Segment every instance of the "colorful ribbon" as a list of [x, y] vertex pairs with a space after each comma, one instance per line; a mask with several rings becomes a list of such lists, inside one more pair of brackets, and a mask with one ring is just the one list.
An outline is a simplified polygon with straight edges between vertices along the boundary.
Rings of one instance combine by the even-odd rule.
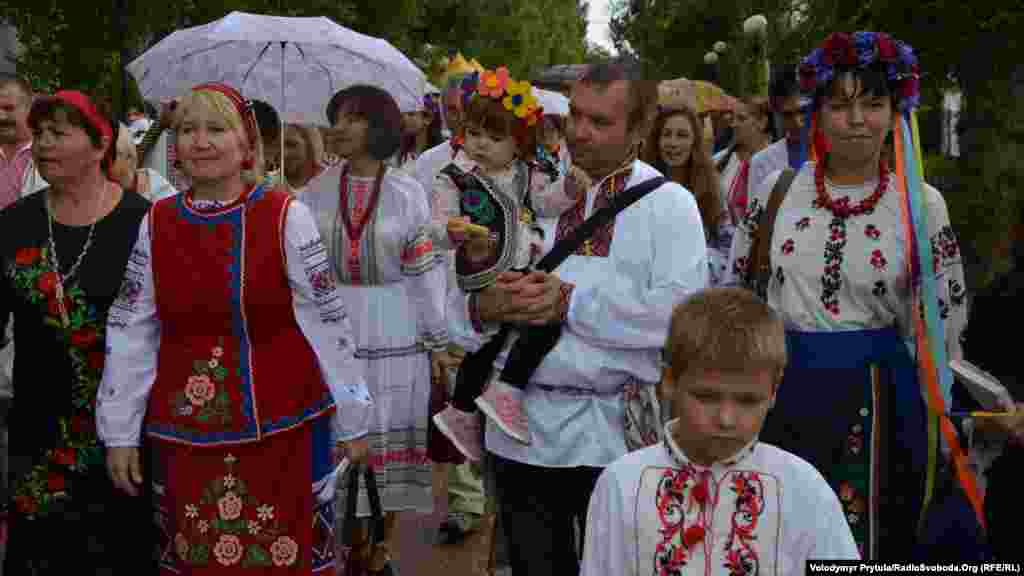
[[973, 472], [968, 465], [965, 453], [960, 447], [956, 431], [946, 414], [946, 406], [951, 404], [952, 375], [946, 357], [945, 338], [938, 312], [938, 293], [926, 211], [923, 207], [923, 163], [921, 158], [916, 113], [910, 112], [897, 116], [893, 132], [895, 144], [896, 181], [904, 208], [901, 212], [907, 242], [905, 246], [907, 263], [911, 281], [911, 314], [914, 327], [918, 367], [921, 381], [925, 386], [929, 408], [928, 421], [928, 460], [925, 491], [919, 527], [923, 525], [925, 514], [933, 497], [939, 457], [939, 434], [940, 430], [950, 449], [955, 471], [966, 496], [972, 505], [980, 525], [985, 526], [983, 503]]

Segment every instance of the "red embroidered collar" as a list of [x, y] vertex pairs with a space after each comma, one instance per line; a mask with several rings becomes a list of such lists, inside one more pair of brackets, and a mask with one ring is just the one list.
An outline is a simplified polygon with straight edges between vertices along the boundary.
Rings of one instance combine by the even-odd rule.
[[379, 199], [382, 180], [387, 167], [382, 162], [367, 202], [367, 208], [359, 216], [358, 220], [353, 221], [348, 208], [348, 197], [350, 192], [348, 184], [349, 174], [349, 167], [347, 163], [342, 170], [339, 187], [340, 202], [339, 206], [342, 219], [350, 242], [358, 243], [367, 224], [374, 213]]
[[816, 199], [814, 203], [815, 207], [828, 209], [837, 218], [842, 219], [872, 213], [887, 189], [889, 180], [889, 168], [884, 160], [879, 161], [879, 183], [872, 194], [851, 207], [848, 196], [834, 201], [826, 190], [825, 183], [824, 165], [820, 162], [816, 163], [815, 168]]

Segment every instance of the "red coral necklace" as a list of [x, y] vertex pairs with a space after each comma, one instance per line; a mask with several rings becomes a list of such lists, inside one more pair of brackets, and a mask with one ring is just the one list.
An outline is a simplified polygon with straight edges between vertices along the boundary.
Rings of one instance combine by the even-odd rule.
[[850, 205], [848, 196], [834, 201], [826, 190], [824, 165], [820, 162], [816, 164], [815, 169], [816, 198], [815, 207], [828, 209], [836, 218], [843, 219], [872, 212], [884, 194], [888, 186], [890, 172], [887, 163], [883, 160], [879, 161], [879, 181], [875, 190], [871, 195], [854, 205]]

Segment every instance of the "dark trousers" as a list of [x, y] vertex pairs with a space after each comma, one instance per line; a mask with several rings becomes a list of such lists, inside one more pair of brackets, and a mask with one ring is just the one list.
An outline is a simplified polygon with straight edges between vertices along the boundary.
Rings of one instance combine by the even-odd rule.
[[[533, 374], [547, 355], [555, 346], [561, 334], [562, 325], [556, 324], [547, 326], [533, 326], [520, 328], [520, 336], [510, 350], [507, 360], [500, 376], [501, 380], [521, 390], [525, 389]], [[453, 396], [453, 406], [457, 409], [466, 412], [476, 411], [475, 399], [480, 396], [493, 370], [493, 364], [507, 341], [510, 331], [509, 327], [503, 327], [497, 336], [475, 353], [467, 354], [460, 367]]]
[[582, 539], [585, 532], [588, 503], [602, 468], [583, 467], [569, 468], [548, 468], [529, 465], [493, 456], [498, 514], [503, 529], [513, 576], [555, 576], [579, 574]]

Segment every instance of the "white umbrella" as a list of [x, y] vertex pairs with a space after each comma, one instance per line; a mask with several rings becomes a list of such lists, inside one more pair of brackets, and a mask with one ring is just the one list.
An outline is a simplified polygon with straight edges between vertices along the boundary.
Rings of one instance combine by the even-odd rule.
[[560, 93], [544, 89], [533, 87], [535, 97], [543, 108], [545, 115], [569, 116], [569, 99]]
[[129, 64], [127, 69], [136, 79], [143, 97], [149, 100], [173, 98], [184, 94], [194, 85], [205, 82], [224, 82], [240, 90], [245, 97], [269, 102], [280, 113], [284, 122], [327, 126], [325, 107], [331, 96], [342, 88], [356, 84], [370, 84], [387, 90], [403, 109], [414, 109], [423, 99], [427, 78], [415, 64], [387, 41], [357, 33], [341, 26], [326, 17], [306, 18], [268, 16], [235, 11], [214, 22], [172, 33]]

